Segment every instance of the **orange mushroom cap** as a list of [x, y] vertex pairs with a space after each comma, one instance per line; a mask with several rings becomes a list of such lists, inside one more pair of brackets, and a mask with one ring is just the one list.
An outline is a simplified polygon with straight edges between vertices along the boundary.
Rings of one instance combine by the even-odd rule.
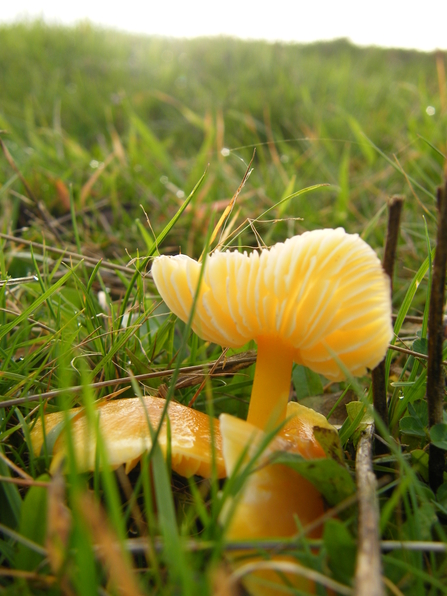
[[[144, 397], [115, 400], [98, 404], [99, 420], [99, 430], [106, 446], [108, 461], [113, 469], [125, 464], [127, 474], [138, 462], [144, 453], [150, 450], [152, 443], [148, 420], [154, 431], [160, 423], [165, 402], [162, 398]], [[170, 402], [167, 411], [170, 427], [171, 439], [170, 448], [172, 469], [183, 476], [188, 477], [194, 474], [209, 477], [212, 471], [212, 451], [214, 448], [217, 473], [218, 477], [225, 477], [225, 468], [221, 451], [221, 438], [218, 421], [202, 413], [175, 402]], [[96, 433], [91, 431], [83, 408], [74, 408], [67, 413], [70, 419], [72, 438], [79, 471], [91, 471], [95, 469], [96, 457]], [[54, 444], [50, 470], [55, 470], [66, 455], [63, 432]], [[45, 438], [40, 418], [31, 432], [32, 449], [37, 456], [40, 452]], [[59, 423], [63, 423], [66, 413], [58, 412], [44, 416], [46, 437]], [[166, 455], [168, 445], [167, 424], [164, 420], [157, 440]], [[210, 427], [213, 423], [214, 447], [212, 444]]]
[[[262, 360], [262, 371], [255, 380], [252, 397], [256, 402], [247, 419], [263, 428], [270, 422], [277, 423], [284, 419], [293, 362], [300, 363], [334, 381], [342, 380], [345, 376], [333, 354], [353, 376], [360, 376], [383, 359], [392, 336], [390, 283], [375, 252], [357, 235], [351, 235], [339, 228], [308, 232], [249, 255], [237, 251], [215, 252], [208, 257], [199, 289], [198, 284], [202, 265], [187, 256], [159, 257], [154, 260], [152, 274], [158, 291], [170, 309], [184, 321], [188, 320], [196, 292], [198, 293], [192, 325], [193, 330], [202, 338], [228, 347], [240, 347], [253, 338], [258, 344], [258, 369]], [[279, 410], [271, 420], [275, 395], [280, 403]]]

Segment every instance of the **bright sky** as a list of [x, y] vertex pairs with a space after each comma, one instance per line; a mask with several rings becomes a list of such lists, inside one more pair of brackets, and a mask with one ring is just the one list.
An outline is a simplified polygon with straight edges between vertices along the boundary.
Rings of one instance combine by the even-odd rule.
[[183, 37], [226, 34], [243, 38], [307, 42], [348, 36], [355, 44], [391, 47], [414, 48], [422, 50], [447, 49], [447, 0], [432, 0], [428, 1], [402, 0], [277, 0], [265, 2], [249, 0], [227, 0], [223, 2], [208, 0], [126, 0], [119, 2], [99, 0], [76, 0], [72, 2], [57, 0], [0, 0], [0, 22], [8, 22], [24, 18], [42, 17], [49, 22], [72, 24], [85, 19], [100, 25], [133, 32]]

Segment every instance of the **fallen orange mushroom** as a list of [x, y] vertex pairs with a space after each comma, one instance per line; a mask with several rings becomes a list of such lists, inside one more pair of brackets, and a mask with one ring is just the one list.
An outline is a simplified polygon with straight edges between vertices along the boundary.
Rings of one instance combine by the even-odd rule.
[[[152, 448], [150, 425], [154, 431], [160, 423], [165, 401], [161, 398], [141, 397], [99, 403], [97, 408], [99, 416], [99, 430], [106, 446], [108, 461], [113, 469], [123, 464], [127, 473], [139, 462], [144, 453]], [[167, 410], [167, 416], [169, 420], [171, 440], [170, 446], [171, 464], [173, 470], [183, 476], [188, 477], [195, 474], [205, 477], [212, 476], [212, 449], [215, 453], [215, 464], [218, 477], [225, 477], [225, 469], [221, 449], [221, 438], [218, 421], [213, 419], [213, 446], [210, 429], [211, 419], [205, 414], [171, 401]], [[75, 408], [68, 411], [74, 448], [79, 471], [91, 471], [95, 469], [96, 455], [96, 433], [89, 428], [88, 420], [83, 408]], [[55, 441], [50, 471], [54, 471], [66, 456], [63, 431]], [[64, 423], [66, 412], [50, 413], [44, 417], [45, 436], [59, 430], [56, 426]], [[38, 419], [31, 433], [31, 440], [34, 453], [39, 454], [43, 446], [44, 436], [41, 419]], [[167, 423], [164, 419], [158, 438], [161, 449], [166, 455], [168, 444]]]

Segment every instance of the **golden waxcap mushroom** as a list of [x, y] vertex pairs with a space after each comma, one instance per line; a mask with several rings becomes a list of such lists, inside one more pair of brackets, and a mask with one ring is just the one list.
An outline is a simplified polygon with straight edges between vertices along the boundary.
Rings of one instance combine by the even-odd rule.
[[[127, 474], [138, 462], [144, 453], [150, 450], [152, 443], [148, 420], [154, 431], [160, 423], [165, 402], [162, 398], [145, 397], [122, 399], [98, 404], [99, 430], [105, 443], [109, 462], [113, 469], [125, 464]], [[186, 478], [195, 474], [205, 477], [211, 476], [212, 468], [212, 450], [214, 450], [218, 478], [226, 475], [221, 449], [221, 438], [218, 421], [202, 413], [175, 402], [170, 402], [167, 411], [170, 427], [171, 441], [170, 448], [172, 469]], [[70, 419], [72, 436], [79, 471], [91, 471], [95, 469], [96, 457], [96, 431], [90, 428], [83, 408], [74, 408], [67, 413]], [[55, 442], [50, 470], [56, 469], [65, 456], [64, 433], [62, 432]], [[31, 432], [32, 449], [36, 455], [40, 454], [44, 439], [41, 419], [39, 419]], [[59, 423], [64, 424], [64, 411], [45, 415], [45, 434], [47, 438]], [[167, 451], [168, 444], [167, 423], [163, 421], [158, 440], [164, 455]], [[210, 424], [213, 424], [214, 446], [212, 442]]]
[[[226, 538], [230, 540], [242, 540], [292, 537], [298, 533], [297, 518], [301, 527], [308, 525], [324, 514], [325, 508], [322, 496], [314, 486], [289, 467], [269, 462], [275, 451], [285, 451], [299, 454], [306, 459], [326, 458], [325, 452], [314, 436], [314, 426], [335, 430], [323, 415], [292, 401], [287, 408], [287, 420], [281, 431], [257, 460], [254, 470], [247, 478], [239, 494], [235, 497], [237, 502], [233, 512], [231, 503], [227, 503], [221, 521], [226, 526]], [[245, 464], [255, 455], [265, 435], [263, 431], [248, 423], [227, 414], [221, 414], [220, 419], [223, 452], [228, 476], [232, 473], [244, 452]], [[278, 584], [285, 588], [280, 575], [272, 570], [258, 570], [246, 576], [244, 583], [252, 596], [272, 596], [280, 593]], [[303, 576], [294, 574], [286, 574], [287, 584], [313, 594], [315, 585]], [[263, 557], [255, 554], [249, 557], [246, 551], [239, 565], [263, 561]], [[276, 563], [288, 562], [297, 564], [295, 558], [283, 555], [274, 555], [272, 560]], [[322, 534], [322, 524], [307, 534], [312, 538], [320, 538]]]
[[198, 285], [202, 264], [184, 255], [159, 257], [154, 260], [152, 274], [159, 293], [170, 309], [184, 321], [188, 320], [196, 292], [198, 293], [192, 325], [193, 330], [203, 339], [228, 347], [240, 347], [252, 339], [257, 341], [258, 355], [251, 401], [247, 420], [260, 428], [275, 425], [284, 419], [289, 393], [293, 361], [302, 364], [334, 381], [342, 380], [345, 376], [333, 354], [353, 376], [359, 376], [377, 365], [383, 358], [392, 335], [390, 283], [375, 252], [357, 235], [347, 234], [342, 228], [311, 231], [291, 238], [270, 248], [249, 254], [236, 251], [214, 252], [207, 259], [199, 290]]

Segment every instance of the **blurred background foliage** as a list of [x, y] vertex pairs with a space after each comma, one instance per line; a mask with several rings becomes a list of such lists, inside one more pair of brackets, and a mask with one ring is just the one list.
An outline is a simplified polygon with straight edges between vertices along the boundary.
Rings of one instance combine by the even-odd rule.
[[[256, 145], [255, 169], [240, 199], [241, 217], [258, 217], [264, 210], [295, 190], [321, 183], [330, 185], [273, 210], [273, 217], [305, 218], [303, 222], [278, 223], [273, 234], [275, 240], [305, 229], [342, 224], [351, 231], [366, 232], [372, 245], [381, 246], [383, 237], [374, 225], [388, 197], [396, 193], [408, 196], [405, 231], [408, 248], [422, 235], [421, 213], [433, 218], [435, 188], [442, 176], [446, 117], [445, 56], [407, 51], [356, 47], [344, 40], [306, 45], [273, 44], [224, 38], [185, 40], [141, 37], [93, 28], [87, 23], [72, 29], [49, 27], [40, 22], [0, 27], [0, 127], [9, 133], [3, 137], [18, 167], [51, 211], [58, 216], [67, 211], [66, 187], [73, 183], [75, 203], [81, 208], [90, 200], [108, 199], [115, 229], [124, 221], [123, 235], [143, 206], [158, 223], [168, 219], [208, 167], [207, 179], [191, 210], [191, 216], [181, 221], [172, 246], [182, 245], [184, 252], [197, 254], [201, 249], [191, 234], [200, 237], [212, 210], [221, 210], [236, 190]], [[1, 159], [0, 166], [4, 183], [11, 177], [11, 168]], [[96, 172], [97, 178], [89, 191], [79, 192]], [[14, 218], [8, 218], [9, 227], [15, 227]]]

